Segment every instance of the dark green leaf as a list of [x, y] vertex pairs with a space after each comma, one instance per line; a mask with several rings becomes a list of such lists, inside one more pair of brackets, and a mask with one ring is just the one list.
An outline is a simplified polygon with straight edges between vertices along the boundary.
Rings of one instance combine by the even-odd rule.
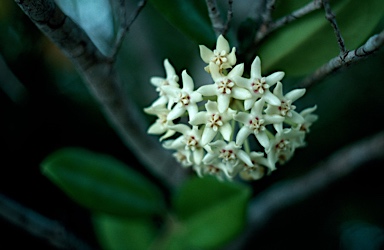
[[243, 229], [245, 220], [246, 208], [250, 195], [250, 190], [246, 187], [242, 185], [230, 182], [220, 182], [213, 178], [208, 177], [204, 178], [195, 178], [186, 183], [177, 195], [174, 201], [174, 205], [176, 212], [180, 219], [181, 223], [180, 227], [176, 233], [174, 239], [170, 240], [170, 245], [186, 248], [186, 247], [195, 248], [210, 249], [219, 247], [231, 239]]
[[207, 46], [213, 46], [216, 40], [208, 14], [206, 5], [205, 1], [199, 0], [200, 1], [192, 0], [175, 0], [171, 1], [165, 0], [151, 0], [150, 2], [154, 5], [159, 12], [163, 14], [168, 21], [174, 26], [186, 35], [199, 44], [203, 44]]
[[136, 250], [149, 249], [156, 235], [156, 229], [152, 221], [147, 218], [135, 219], [129, 219], [102, 214], [95, 214], [93, 217], [93, 221], [95, 232], [100, 243], [104, 250], [127, 250], [125, 249]]
[[[271, 71], [281, 70], [290, 75], [303, 75], [311, 72], [326, 62], [340, 53], [335, 35], [330, 23], [325, 18], [324, 10], [321, 9], [309, 15], [297, 20], [271, 35], [261, 46], [258, 51], [262, 61], [262, 67], [264, 70]], [[336, 1], [331, 1], [331, 7], [336, 16], [339, 27], [344, 38], [346, 47], [351, 50], [362, 44], [368, 37], [383, 16], [384, 1], [380, 0], [368, 0], [363, 3], [358, 0], [340, 0]], [[294, 9], [290, 5], [291, 1], [282, 1], [279, 8]]]
[[91, 210], [124, 216], [135, 216], [159, 214], [164, 211], [164, 202], [161, 194], [157, 187], [141, 175], [131, 169], [121, 162], [109, 156], [94, 153], [84, 149], [76, 148], [65, 148], [52, 154], [45, 159], [42, 164], [42, 172], [53, 182], [60, 187], [63, 191], [77, 202]]

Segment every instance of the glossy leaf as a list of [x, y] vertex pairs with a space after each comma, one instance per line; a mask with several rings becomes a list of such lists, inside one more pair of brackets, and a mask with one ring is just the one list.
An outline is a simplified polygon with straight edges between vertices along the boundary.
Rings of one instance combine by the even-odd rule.
[[46, 158], [41, 165], [43, 174], [45, 175], [68, 195], [80, 204], [93, 211], [97, 211], [124, 216], [145, 216], [163, 213], [165, 207], [163, 198], [158, 188], [140, 174], [134, 171], [121, 162], [109, 156], [94, 153], [84, 149], [76, 148], [66, 148], [55, 152]]
[[[330, 24], [325, 18], [324, 10], [320, 10], [299, 19], [275, 32], [262, 44], [258, 50], [258, 54], [261, 58], [262, 62], [262, 68], [267, 71], [273, 71], [280, 70], [284, 71], [289, 75], [303, 75], [311, 72], [340, 53], [336, 38], [333, 29]], [[368, 0], [362, 3], [360, 0], [338, 0], [336, 1], [331, 1], [331, 7], [336, 16], [337, 22], [344, 38], [347, 49], [354, 49], [364, 43], [383, 16], [384, 1], [380, 0]], [[294, 9], [298, 6], [289, 6], [292, 1], [282, 1], [278, 8]]]
[[136, 250], [149, 249], [156, 235], [156, 229], [152, 221], [147, 218], [135, 219], [130, 219], [107, 215], [105, 214], [95, 214], [92, 218], [97, 239], [104, 250], [127, 250], [125, 249]]
[[203, 44], [207, 46], [215, 45], [214, 44], [216, 40], [209, 17], [205, 1], [185, 0], [175, 0], [171, 1], [165, 0], [150, 0], [151, 3], [169, 22], [183, 33], [199, 44]]
[[207, 177], [203, 178], [195, 178], [186, 183], [177, 195], [174, 201], [175, 210], [180, 220], [180, 226], [169, 244], [174, 247], [184, 249], [190, 248], [207, 249], [216, 248], [221, 246], [238, 234], [243, 228], [245, 220], [246, 208], [250, 195], [250, 190], [246, 187], [242, 185], [230, 182], [220, 182], [213, 178]]

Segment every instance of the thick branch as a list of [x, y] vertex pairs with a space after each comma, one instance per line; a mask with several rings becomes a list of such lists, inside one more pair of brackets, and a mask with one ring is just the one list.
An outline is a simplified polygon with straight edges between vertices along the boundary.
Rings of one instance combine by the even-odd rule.
[[64, 249], [72, 249], [87, 250], [92, 249], [89, 245], [76, 238], [75, 236], [65, 230], [65, 228], [57, 222], [49, 219], [33, 211], [18, 204], [4, 196], [0, 194], [0, 214], [3, 218], [9, 222], [35, 236], [48, 242], [57, 248]]
[[146, 132], [147, 126], [142, 114], [130, 100], [127, 95], [123, 90], [120, 80], [111, 61], [100, 53], [83, 30], [78, 26], [57, 7], [53, 0], [14, 0], [30, 18], [45, 34], [49, 38], [69, 57], [77, 68], [92, 93], [100, 104], [107, 118], [125, 143], [135, 154], [143, 165], [147, 166], [156, 174], [165, 180], [165, 182], [171, 185], [175, 185], [182, 180], [183, 172], [177, 165], [171, 154], [163, 150], [159, 142], [153, 138], [148, 136]]
[[270, 218], [279, 211], [309, 197], [314, 194], [324, 189], [341, 178], [345, 177], [359, 167], [372, 160], [377, 159], [384, 158], [384, 132], [381, 132], [369, 138], [361, 141], [360, 141], [337, 152], [330, 157], [324, 162], [319, 164], [314, 170], [303, 176], [295, 179], [278, 183], [257, 196], [251, 203], [249, 207], [249, 225], [247, 229], [238, 240], [226, 249], [242, 249], [241, 245], [254, 236], [257, 231], [263, 228]]
[[352, 51], [347, 52], [343, 55], [335, 57], [315, 71], [313, 74], [304, 79], [300, 86], [303, 87], [308, 88], [312, 86], [332, 73], [342, 68], [366, 58], [370, 55], [376, 51], [382, 46], [384, 45], [384, 29], [383, 31], [369, 38], [365, 44], [358, 48]]

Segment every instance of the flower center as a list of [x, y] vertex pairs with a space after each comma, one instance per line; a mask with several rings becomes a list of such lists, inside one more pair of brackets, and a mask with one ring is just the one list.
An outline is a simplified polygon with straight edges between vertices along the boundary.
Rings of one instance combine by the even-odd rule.
[[185, 106], [187, 106], [190, 102], [190, 98], [189, 94], [185, 93], [180, 93], [179, 96], [179, 102], [180, 102]]
[[289, 149], [289, 141], [287, 140], [282, 139], [281, 141], [280, 139], [280, 142], [276, 144], [275, 148], [277, 152], [285, 151]]
[[185, 144], [186, 144], [186, 145], [185, 149], [187, 150], [189, 149], [193, 151], [195, 151], [199, 146], [199, 142], [196, 140], [195, 136], [191, 135], [192, 136], [187, 136]]
[[233, 87], [234, 87], [234, 83], [229, 79], [225, 79], [223, 80], [222, 80], [218, 82], [216, 82], [219, 92], [223, 94], [230, 94]]
[[260, 119], [257, 117], [253, 118], [253, 119], [249, 121], [249, 127], [252, 131], [253, 129], [255, 133], [257, 133], [261, 131], [265, 130], [265, 126], [263, 125], [264, 123], [264, 119]]
[[211, 59], [211, 61], [218, 65], [220, 65], [224, 63], [228, 60], [226, 56], [227, 56], [227, 54], [225, 50], [223, 50], [220, 52], [216, 50], [213, 51], [214, 54]]
[[213, 165], [208, 165], [210, 166], [206, 166], [207, 172], [210, 174], [216, 174], [220, 173], [221, 170], [215, 166]]
[[179, 163], [180, 163], [184, 166], [188, 166], [192, 165], [188, 160], [187, 156], [182, 152], [180, 151], [178, 151], [173, 154], [173, 155]]
[[236, 155], [233, 150], [229, 149], [230, 150], [223, 149], [220, 151], [219, 158], [224, 159], [222, 160], [226, 162], [235, 161], [236, 159]]
[[295, 109], [297, 107], [293, 105], [292, 106], [292, 102], [291, 100], [287, 100], [287, 101], [282, 100], [281, 103], [281, 104], [278, 108], [282, 116], [286, 116], [291, 117], [292, 115], [292, 113], [290, 111]]
[[261, 77], [263, 78], [256, 78], [251, 85], [251, 87], [254, 93], [258, 93], [262, 94], [270, 87], [267, 83], [266, 85], [266, 81], [265, 77]]
[[222, 119], [220, 115], [218, 114], [212, 114], [209, 118], [207, 124], [205, 125], [211, 128], [215, 131], [217, 131], [219, 127], [223, 125], [223, 123], [221, 119]]

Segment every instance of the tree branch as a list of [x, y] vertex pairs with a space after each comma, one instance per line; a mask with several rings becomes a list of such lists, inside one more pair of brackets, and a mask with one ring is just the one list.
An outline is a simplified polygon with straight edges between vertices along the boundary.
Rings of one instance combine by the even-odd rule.
[[216, 1], [217, 0], [206, 0], [206, 2], [209, 14], [214, 31], [217, 37], [221, 34], [223, 34], [223, 32], [225, 28], [225, 26], [222, 21], [220, 15]]
[[322, 3], [325, 11], [325, 15], [326, 19], [330, 22], [334, 30], [334, 32], [336, 36], [339, 47], [341, 53], [339, 54], [343, 55], [348, 52], [347, 51], [344, 42], [344, 40], [339, 29], [334, 13], [333, 13], [328, 0], [322, 0]]
[[92, 249], [89, 245], [82, 241], [77, 238], [65, 229], [62, 225], [55, 221], [49, 219], [29, 209], [24, 207], [17, 203], [0, 194], [0, 214], [3, 218], [9, 222], [35, 236], [48, 242], [52, 245], [58, 248], [63, 249], [69, 249], [88, 250]]
[[[265, 19], [266, 17], [264, 17], [264, 19], [270, 21], [266, 23], [265, 23], [256, 34], [254, 41], [256, 45], [259, 42], [271, 33], [276, 30], [295, 20], [304, 16], [322, 7], [321, 0], [313, 0], [313, 1], [302, 7], [294, 11], [288, 15], [281, 18], [275, 21], [271, 21], [270, 14], [270, 8], [266, 10], [269, 14], [267, 14], [267, 17], [269, 16], [269, 19]], [[269, 1], [269, 4], [274, 3], [274, 1]]]
[[299, 86], [301, 87], [308, 88], [312, 86], [332, 73], [342, 68], [366, 58], [376, 51], [380, 49], [380, 47], [384, 45], [384, 30], [379, 33], [369, 38], [367, 42], [360, 47], [352, 51], [347, 52], [343, 55], [338, 56], [332, 59], [328, 62], [319, 68], [312, 74], [304, 79]]
[[227, 250], [234, 249], [242, 249], [241, 246], [247, 242], [252, 237], [254, 237], [256, 232], [262, 229], [271, 217], [279, 211], [309, 197], [315, 193], [319, 192], [338, 180], [346, 176], [364, 164], [372, 160], [384, 158], [384, 131], [375, 135], [346, 147], [333, 154], [324, 162], [319, 164], [315, 169], [301, 177], [294, 179], [281, 182], [274, 185], [253, 199], [248, 209], [249, 213], [249, 223], [247, 228], [240, 238], [228, 246]]
[[53, 0], [14, 0], [41, 31], [57, 45], [66, 56], [71, 59], [81, 75], [90, 91], [100, 104], [107, 119], [126, 145], [137, 157], [140, 162], [145, 166], [151, 169], [154, 174], [162, 178], [166, 184], [173, 186], [178, 185], [182, 180], [185, 173], [178, 165], [170, 152], [165, 151], [156, 139], [147, 135], [147, 124], [142, 114], [124, 91], [113, 64], [109, 59], [101, 54], [83, 30], [77, 25], [58, 8]]

